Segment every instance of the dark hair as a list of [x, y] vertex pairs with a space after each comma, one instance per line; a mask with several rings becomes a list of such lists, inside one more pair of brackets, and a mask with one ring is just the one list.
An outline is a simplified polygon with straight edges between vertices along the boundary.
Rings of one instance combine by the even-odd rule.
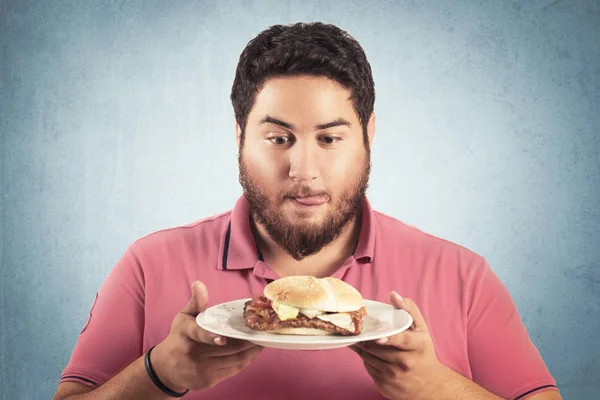
[[352, 90], [351, 100], [362, 126], [365, 143], [368, 144], [366, 129], [367, 124], [374, 107], [375, 95], [374, 84], [370, 65], [360, 44], [346, 32], [334, 25], [316, 22], [312, 23], [298, 23], [291, 25], [275, 25], [263, 31], [248, 43], [240, 56], [232, 88], [231, 97], [236, 120], [244, 133], [248, 116], [258, 93], [265, 81], [269, 78], [278, 76], [305, 75], [325, 76]]

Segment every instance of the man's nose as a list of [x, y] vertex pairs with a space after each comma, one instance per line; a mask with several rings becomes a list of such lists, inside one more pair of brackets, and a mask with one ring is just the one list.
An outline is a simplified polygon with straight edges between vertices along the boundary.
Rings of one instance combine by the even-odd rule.
[[295, 180], [302, 181], [309, 181], [318, 178], [319, 174], [318, 158], [317, 149], [315, 149], [308, 143], [296, 143], [290, 151], [290, 164], [289, 177]]

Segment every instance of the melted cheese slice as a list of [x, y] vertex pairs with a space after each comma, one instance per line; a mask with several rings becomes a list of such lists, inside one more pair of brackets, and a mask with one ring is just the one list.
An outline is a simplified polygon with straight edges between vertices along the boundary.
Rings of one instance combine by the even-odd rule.
[[355, 326], [349, 313], [324, 314], [322, 311], [309, 309], [301, 309], [273, 301], [272, 306], [273, 310], [277, 313], [279, 319], [283, 321], [297, 318], [298, 314], [301, 313], [310, 319], [317, 318], [331, 323], [343, 329], [351, 331], [355, 331]]
[[330, 322], [335, 325], [341, 328], [354, 332], [355, 330], [355, 326], [349, 313], [336, 313], [334, 314], [329, 314], [319, 315], [316, 317], [322, 320]]
[[298, 314], [300, 310], [297, 308], [283, 304], [273, 301], [272, 306], [273, 310], [278, 314], [279, 319], [283, 321], [297, 318]]
[[300, 309], [300, 313], [304, 315], [310, 319], [312, 319], [321, 314], [323, 314], [323, 312], [318, 310], [310, 309]]

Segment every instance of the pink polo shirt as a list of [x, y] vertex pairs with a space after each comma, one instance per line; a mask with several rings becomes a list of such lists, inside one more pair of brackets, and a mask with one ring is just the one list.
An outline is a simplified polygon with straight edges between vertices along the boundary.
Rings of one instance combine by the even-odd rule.
[[[416, 301], [428, 325], [440, 361], [498, 395], [510, 399], [525, 398], [545, 390], [556, 390], [556, 385], [522, 323], [508, 292], [483, 258], [460, 246], [424, 233], [395, 219], [372, 210], [365, 200], [361, 232], [356, 250], [333, 276], [343, 280], [357, 288], [365, 298], [385, 302], [391, 289]], [[186, 226], [157, 232], [135, 242], [111, 271], [98, 293], [88, 319], [61, 379], [94, 386], [101, 385], [168, 335], [173, 318], [189, 301], [192, 280], [201, 280], [209, 290], [210, 306], [260, 293], [269, 281], [278, 278], [267, 263], [261, 260], [250, 228], [248, 203], [242, 196], [231, 211]], [[358, 356], [347, 348], [322, 351], [287, 351], [267, 348], [241, 373], [209, 390], [187, 393], [186, 399], [339, 399], [382, 399]]]

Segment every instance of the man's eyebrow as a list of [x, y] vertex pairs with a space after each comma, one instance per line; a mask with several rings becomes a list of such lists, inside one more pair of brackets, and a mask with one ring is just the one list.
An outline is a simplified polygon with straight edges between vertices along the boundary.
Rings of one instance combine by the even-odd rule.
[[294, 126], [291, 124], [276, 118], [267, 115], [259, 121], [259, 124], [263, 124], [268, 123], [278, 125], [286, 129], [290, 130], [294, 130]]
[[[271, 123], [272, 124], [278, 125], [286, 129], [294, 131], [294, 125], [277, 118], [272, 117], [268, 115], [259, 121], [259, 124]], [[339, 126], [344, 126], [351, 127], [352, 125], [350, 122], [343, 118], [339, 118], [327, 123], [317, 125], [315, 128], [317, 130], [323, 130]]]
[[352, 125], [350, 122], [342, 118], [338, 118], [337, 120], [327, 123], [318, 125], [316, 127], [317, 130], [323, 130], [339, 126], [344, 126], [351, 127]]

